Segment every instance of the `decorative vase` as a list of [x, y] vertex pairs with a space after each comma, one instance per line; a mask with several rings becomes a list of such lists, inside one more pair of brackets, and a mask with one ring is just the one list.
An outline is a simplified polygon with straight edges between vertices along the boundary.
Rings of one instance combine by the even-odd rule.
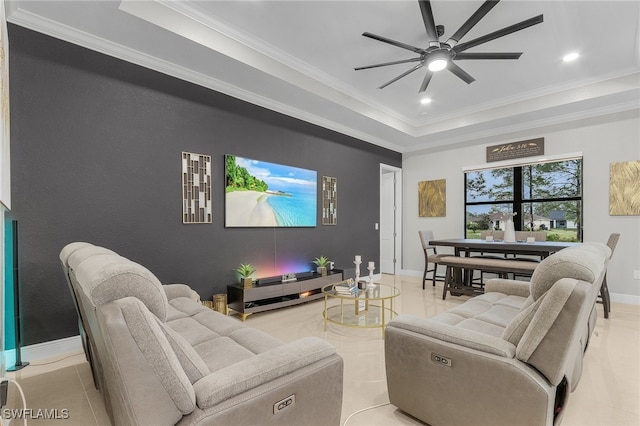
[[228, 294], [225, 293], [221, 294], [214, 294], [213, 297], [213, 304], [212, 309], [218, 312], [222, 313], [226, 315], [228, 314], [227, 307], [227, 295]]
[[504, 235], [504, 239], [503, 237], [504, 242], [516, 242], [514, 224], [512, 219], [508, 219], [506, 222], [506, 225]]
[[253, 279], [250, 277], [245, 277], [241, 279], [241, 281], [244, 289], [245, 288], [251, 288], [253, 285]]
[[322, 276], [326, 276], [327, 274], [327, 268], [323, 266], [321, 267], [317, 267], [317, 273], [321, 275]]

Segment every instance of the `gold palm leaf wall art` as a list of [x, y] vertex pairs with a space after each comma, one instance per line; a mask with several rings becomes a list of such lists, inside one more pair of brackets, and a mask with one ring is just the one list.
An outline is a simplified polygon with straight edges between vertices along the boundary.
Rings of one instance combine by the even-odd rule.
[[440, 180], [422, 181], [418, 183], [419, 213], [419, 217], [446, 217], [446, 179], [442, 179]]
[[619, 216], [640, 215], [640, 161], [630, 161], [626, 162], [610, 163], [610, 197], [609, 214]]

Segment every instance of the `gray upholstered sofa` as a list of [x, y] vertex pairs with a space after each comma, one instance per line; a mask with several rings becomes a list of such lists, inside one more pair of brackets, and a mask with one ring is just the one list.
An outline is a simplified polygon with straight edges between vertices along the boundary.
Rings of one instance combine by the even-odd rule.
[[108, 412], [114, 425], [167, 425], [171, 424], [270, 425], [340, 424], [343, 381], [343, 361], [334, 348], [322, 339], [310, 337], [284, 343], [262, 332], [244, 325], [236, 318], [225, 316], [202, 305], [197, 295], [188, 286], [180, 284], [162, 285], [149, 270], [107, 249], [86, 243], [71, 243], [60, 252], [60, 259], [79, 312], [81, 333], [86, 339], [84, 343], [98, 387], [103, 395]]
[[570, 393], [575, 389], [581, 376], [583, 355], [594, 327], [596, 318], [595, 304], [611, 251], [605, 244], [585, 243], [556, 253], [541, 262], [528, 282], [499, 279], [488, 280], [483, 295], [471, 299], [456, 307], [430, 318], [401, 315], [392, 320], [386, 328], [385, 357], [388, 390], [391, 403], [411, 415], [431, 425], [544, 425], [559, 424]]

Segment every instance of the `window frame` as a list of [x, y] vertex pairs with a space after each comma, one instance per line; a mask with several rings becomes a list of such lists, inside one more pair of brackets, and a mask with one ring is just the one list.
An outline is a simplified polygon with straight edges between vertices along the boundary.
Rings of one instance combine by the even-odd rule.
[[[584, 218], [584, 160], [581, 154], [575, 154], [570, 156], [542, 159], [537, 161], [525, 162], [521, 162], [513, 164], [504, 163], [500, 164], [485, 165], [481, 167], [475, 167], [463, 168], [464, 178], [464, 204], [463, 227], [465, 238], [467, 235], [467, 215], [469, 206], [509, 205], [518, 218], [522, 218], [524, 213], [523, 208], [523, 204], [529, 204], [553, 202], [578, 202], [580, 207], [580, 212], [576, 231], [578, 241], [583, 242]], [[533, 198], [529, 199], [524, 196], [523, 176], [523, 169], [529, 166], [547, 163], [557, 163], [573, 160], [581, 160], [579, 183], [579, 196], [544, 198]], [[513, 171], [513, 178], [512, 199], [508, 200], [476, 201], [468, 202], [468, 174], [488, 170], [505, 169], [510, 167]], [[520, 232], [523, 228], [523, 220], [514, 220], [514, 229]]]

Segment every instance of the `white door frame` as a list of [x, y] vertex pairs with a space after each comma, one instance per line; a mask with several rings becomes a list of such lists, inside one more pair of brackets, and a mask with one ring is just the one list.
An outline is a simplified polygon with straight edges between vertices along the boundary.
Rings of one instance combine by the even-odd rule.
[[[383, 203], [393, 202], [395, 207], [394, 212], [394, 221], [395, 225], [394, 230], [394, 275], [399, 275], [402, 269], [402, 169], [397, 167], [381, 163], [380, 164], [380, 208], [382, 211]], [[384, 200], [382, 192], [382, 175], [385, 173], [394, 173], [395, 179], [395, 186], [394, 190], [395, 200]], [[380, 236], [380, 244], [382, 247], [382, 239]]]

